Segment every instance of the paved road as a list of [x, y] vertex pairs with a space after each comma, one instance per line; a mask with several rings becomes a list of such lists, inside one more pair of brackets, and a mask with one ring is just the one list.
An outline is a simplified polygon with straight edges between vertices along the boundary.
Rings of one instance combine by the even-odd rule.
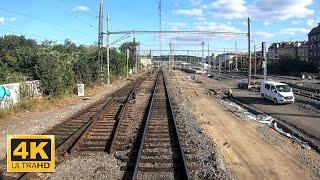
[[249, 92], [244, 90], [234, 90], [234, 96], [246, 104], [250, 105], [264, 112], [269, 115], [279, 119], [293, 126], [312, 137], [317, 141], [316, 143], [320, 148], [320, 114], [301, 108], [295, 105], [290, 104], [282, 105], [274, 105], [271, 101], [267, 100], [262, 100], [258, 94], [253, 92]]
[[232, 88], [233, 90], [234, 97], [246, 104], [250, 105], [259, 110], [278, 119], [286, 124], [291, 125], [291, 129], [303, 137], [312, 142], [320, 149], [320, 114], [315, 112], [304, 109], [293, 104], [279, 105], [275, 105], [270, 101], [261, 99], [259, 93], [254, 92], [250, 92], [246, 90], [234, 89], [237, 82], [242, 81], [238, 79], [218, 81], [201, 75], [194, 75], [202, 81], [204, 86], [209, 89], [225, 89]]

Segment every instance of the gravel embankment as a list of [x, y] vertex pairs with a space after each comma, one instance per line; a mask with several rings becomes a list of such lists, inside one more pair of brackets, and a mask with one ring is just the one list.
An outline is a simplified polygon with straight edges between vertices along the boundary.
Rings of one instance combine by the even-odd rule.
[[173, 106], [178, 128], [184, 131], [186, 135], [182, 135], [182, 140], [185, 145], [184, 148], [187, 147], [187, 149], [191, 151], [196, 153], [195, 156], [196, 162], [191, 163], [198, 167], [198, 169], [194, 171], [190, 172], [192, 179], [230, 179], [230, 175], [226, 172], [225, 167], [222, 167], [222, 159], [217, 152], [216, 148], [211, 139], [209, 135], [201, 126], [201, 125], [193, 114], [192, 110], [195, 106], [191, 99], [182, 95], [184, 91], [177, 83], [173, 74], [175, 73], [169, 72], [166, 77], [168, 85], [168, 90], [170, 91], [170, 95], [172, 99]]
[[42, 112], [38, 112], [31, 115], [27, 114], [5, 122], [1, 125], [0, 130], [0, 138], [2, 141], [0, 144], [0, 153], [1, 151], [0, 159], [4, 159], [6, 155], [7, 135], [16, 135], [14, 134], [25, 135], [40, 134], [45, 132], [50, 129], [55, 125], [60, 123], [64, 121], [79, 111], [97, 102], [109, 94], [122, 87], [131, 81], [127, 80], [127, 81], [122, 80], [117, 82], [111, 86], [106, 86], [104, 90], [99, 92], [93, 96], [88, 100], [79, 99], [70, 105], [60, 108], [53, 108]]

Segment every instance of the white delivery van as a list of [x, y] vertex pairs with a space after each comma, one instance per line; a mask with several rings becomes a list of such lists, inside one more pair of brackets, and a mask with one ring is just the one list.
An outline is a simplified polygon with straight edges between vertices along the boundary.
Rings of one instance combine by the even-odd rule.
[[295, 100], [294, 95], [291, 88], [286, 84], [273, 81], [263, 81], [261, 82], [260, 91], [262, 99], [268, 99], [273, 101], [275, 105], [276, 104], [293, 103], [294, 103]]

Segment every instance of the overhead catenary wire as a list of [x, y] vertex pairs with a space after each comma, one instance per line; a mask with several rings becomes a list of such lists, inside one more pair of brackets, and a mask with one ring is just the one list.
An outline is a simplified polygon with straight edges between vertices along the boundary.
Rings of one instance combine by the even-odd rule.
[[232, 36], [236, 35], [241, 36], [246, 36], [249, 34], [247, 33], [229, 32], [225, 32], [207, 31], [153, 31], [144, 30], [140, 31], [123, 31], [113, 32], [109, 32], [110, 36], [112, 34], [151, 34], [155, 33], [168, 34], [196, 34], [213, 35], [223, 35], [227, 36], [231, 35]]
[[[79, 17], [76, 13], [75, 15], [75, 18], [76, 20], [85, 24], [89, 26], [90, 27], [94, 28], [96, 31], [97, 29], [98, 28], [93, 25], [85, 21], [80, 18]], [[69, 6], [67, 7], [71, 7], [72, 6], [67, 4], [63, 1], [59, 0], [59, 2], [61, 2], [63, 4]], [[74, 16], [73, 14], [65, 11], [63, 12], [69, 15]], [[98, 19], [95, 17], [94, 17], [93, 16], [94, 20]], [[77, 11], [74, 12], [77, 13]], [[85, 13], [84, 11], [83, 13]]]
[[[95, 13], [99, 14], [97, 13], [99, 13], [97, 9], [94, 8], [89, 5], [87, 4], [89, 3], [87, 3], [83, 1], [82, 0], [83, 4], [84, 4], [92, 10], [96, 12]], [[92, 1], [93, 0], [91, 0], [91, 1]]]
[[49, 21], [50, 20], [45, 20], [37, 17], [31, 16], [27, 14], [23, 13], [8, 9], [0, 7], [0, 10], [7, 11], [5, 12], [10, 12], [15, 14], [24, 16], [28, 18], [36, 20], [42, 22], [52, 25], [57, 26], [63, 29], [73, 32], [77, 32], [88, 35], [90, 34], [80, 31], [64, 26], [56, 22], [51, 20]]
[[[94, 19], [95, 19], [99, 18], [95, 15], [92, 15], [88, 12], [90, 11], [82, 11], [82, 13]], [[61, 0], [57, 0], [61, 3], [64, 4], [69, 7], [73, 9], [76, 7], [70, 4], [65, 1]], [[95, 10], [90, 7], [89, 8], [91, 10]], [[98, 13], [98, 11], [95, 12]]]
[[[29, 33], [21, 33], [19, 32], [6, 29], [1, 29], [0, 31], [11, 33], [14, 35], [15, 35], [17, 34], [26, 36], [27, 35], [31, 37], [42, 38], [44, 40], [48, 40], [59, 41], [58, 39], [50, 38], [44, 36], [31, 34]], [[66, 40], [64, 39], [59, 39], [62, 40]]]

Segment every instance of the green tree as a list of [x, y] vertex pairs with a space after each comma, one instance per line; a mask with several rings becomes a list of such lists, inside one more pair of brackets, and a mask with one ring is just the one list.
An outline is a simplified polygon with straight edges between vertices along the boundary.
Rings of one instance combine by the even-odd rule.
[[129, 68], [133, 68], [135, 65], [135, 59], [136, 49], [139, 44], [140, 43], [134, 42], [126, 42], [122, 44], [119, 48], [120, 52], [123, 52], [121, 53], [126, 54], [126, 50], [129, 49]]
[[70, 63], [61, 59], [61, 54], [57, 52], [53, 52], [49, 53], [44, 53], [39, 55], [39, 57], [36, 68], [37, 72], [40, 82], [40, 87], [44, 95], [53, 96], [58, 96], [73, 88], [75, 84], [74, 73], [72, 70], [72, 67]]

